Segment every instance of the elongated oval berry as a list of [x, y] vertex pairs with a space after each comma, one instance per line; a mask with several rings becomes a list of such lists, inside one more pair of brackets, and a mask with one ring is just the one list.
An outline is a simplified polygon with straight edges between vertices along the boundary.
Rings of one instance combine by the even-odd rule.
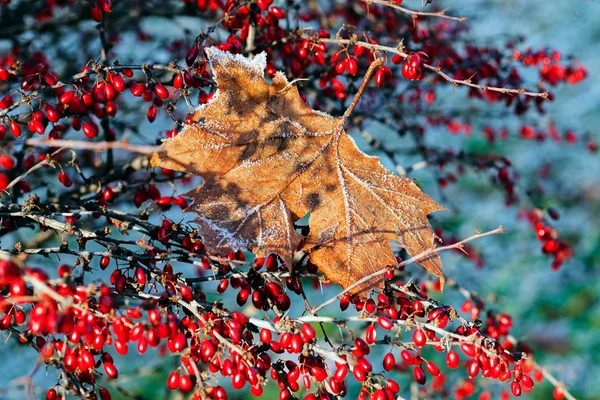
[[173, 81], [173, 86], [177, 89], [181, 89], [183, 86], [183, 78], [181, 74], [175, 74]]
[[349, 370], [348, 364], [343, 364], [338, 367], [333, 376], [336, 381], [341, 382], [345, 379]]
[[112, 7], [111, 0], [97, 0], [97, 5], [106, 13], [110, 13], [112, 9]]
[[105, 270], [108, 266], [110, 262], [110, 257], [106, 256], [102, 256], [100, 260], [100, 266], [102, 270]]
[[199, 49], [197, 45], [195, 43], [188, 51], [185, 58], [186, 62], [187, 65], [190, 66], [194, 63], [199, 53]]
[[141, 285], [145, 285], [146, 281], [146, 274], [143, 268], [142, 268], [138, 266], [135, 271], [135, 275], [137, 283]]
[[393, 322], [388, 318], [384, 316], [380, 316], [379, 318], [378, 316], [378, 324], [385, 330], [391, 330], [393, 326]]
[[7, 69], [3, 67], [0, 67], [0, 80], [5, 81], [9, 79], [10, 75]]
[[0, 166], [4, 169], [11, 169], [15, 167], [16, 163], [15, 159], [11, 156], [7, 154], [0, 154]]
[[415, 367], [413, 371], [413, 375], [415, 379], [415, 381], [421, 385], [424, 385], [426, 382], [426, 375], [422, 367], [418, 366], [416, 367]]
[[393, 354], [392, 353], [388, 353], [384, 356], [383, 361], [383, 367], [386, 371], [390, 371], [394, 368], [395, 364], [395, 358]]
[[119, 75], [114, 75], [112, 79], [112, 84], [115, 90], [120, 93], [124, 91], [126, 86], [123, 78]]
[[415, 345], [421, 347], [425, 345], [427, 341], [427, 337], [425, 333], [422, 329], [419, 328], [414, 331], [413, 336], [413, 341]]
[[244, 386], [246, 382], [246, 378], [242, 372], [239, 371], [233, 375], [232, 380], [232, 384], [233, 388], [237, 390], [241, 390]]
[[512, 381], [511, 386], [511, 390], [512, 394], [516, 397], [520, 397], [522, 392], [521, 387], [521, 385], [516, 381]]
[[352, 58], [348, 58], [347, 61], [346, 68], [351, 75], [353, 76], [357, 74], [358, 70], [358, 65], [356, 59]]
[[458, 354], [453, 350], [451, 350], [446, 356], [446, 362], [448, 366], [449, 367], [453, 369], [457, 368], [460, 362], [460, 358]]
[[476, 354], [476, 349], [474, 345], [467, 343], [462, 343], [460, 347], [461, 347], [461, 349], [466, 355], [470, 357], [474, 357]]
[[271, 14], [273, 14], [274, 17], [278, 19], [282, 19], [285, 18], [286, 14], [286, 11], [283, 9], [277, 6], [272, 6], [270, 10]]
[[61, 171], [58, 178], [61, 183], [66, 187], [68, 187], [72, 186], [72, 182], [73, 183], [70, 177], [66, 173], [62, 172]]
[[157, 110], [155, 105], [151, 105], [148, 110], [147, 115], [147, 117], [148, 121], [152, 123], [156, 118]]
[[94, 125], [96, 124], [89, 123], [85, 123], [82, 128], [83, 132], [84, 133], [86, 137], [91, 138], [89, 139], [96, 137], [97, 133], [98, 135], [98, 130], [97, 126]]
[[158, 97], [162, 99], [166, 99], [169, 95], [169, 93], [167, 89], [161, 83], [157, 83], [154, 88], [154, 90]]
[[102, 11], [99, 7], [95, 6], [93, 6], [90, 13], [93, 20], [97, 22], [101, 22], [103, 16]]
[[114, 365], [113, 363], [108, 362], [104, 362], [104, 369], [106, 373], [107, 376], [112, 379], [116, 379], [118, 376], [118, 371]]
[[390, 390], [394, 393], [398, 393], [400, 388], [398, 384], [395, 380], [390, 379], [386, 379], [386, 388]]
[[377, 87], [382, 87], [385, 83], [385, 71], [381, 68], [377, 70], [375, 74], [375, 82]]
[[179, 387], [180, 377], [177, 371], [173, 371], [169, 376], [167, 380], [167, 387], [171, 390], [175, 390]]
[[374, 344], [377, 338], [377, 331], [374, 325], [369, 325], [367, 328], [365, 338], [368, 344]]
[[532, 378], [528, 375], [523, 375], [523, 376], [520, 382], [522, 387], [528, 390], [533, 388], [534, 387], [534, 383]]
[[357, 360], [357, 367], [362, 369], [365, 373], [368, 373], [372, 371], [372, 366], [370, 362], [365, 358], [363, 357], [359, 357]]
[[553, 398], [556, 400], [560, 400], [564, 399], [565, 396], [564, 389], [562, 386], [556, 386], [553, 390]]
[[110, 393], [106, 388], [102, 387], [99, 390], [100, 400], [111, 400], [112, 398], [111, 394]]
[[14, 135], [12, 136], [19, 137], [21, 134], [21, 128], [19, 124], [17, 122], [13, 120], [14, 121], [11, 121], [9, 125], [11, 133]]
[[425, 367], [429, 373], [433, 376], [438, 376], [440, 375], [440, 371], [436, 364], [430, 361], [427, 361], [425, 365]]
[[304, 323], [303, 325], [302, 323], [301, 329], [305, 336], [309, 341], [315, 338], [316, 334], [314, 329], [310, 324], [306, 323]]
[[74, 96], [74, 92], [72, 91], [67, 91], [62, 94], [59, 100], [60, 103], [63, 104], [67, 104], [72, 100]]
[[468, 375], [472, 378], [474, 378], [479, 374], [480, 368], [479, 364], [477, 360], [470, 360], [467, 365], [467, 369]]
[[49, 121], [53, 123], [57, 123], [59, 119], [59, 115], [55, 108], [51, 105], [47, 103], [44, 107], [46, 112], [46, 116]]
[[410, 366], [414, 365], [416, 361], [414, 356], [410, 351], [406, 349], [401, 351], [401, 356], [403, 360], [406, 364]]

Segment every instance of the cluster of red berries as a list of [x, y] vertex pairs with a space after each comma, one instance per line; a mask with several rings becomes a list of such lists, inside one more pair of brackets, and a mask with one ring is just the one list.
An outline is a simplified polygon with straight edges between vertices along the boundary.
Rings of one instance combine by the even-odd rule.
[[[573, 256], [573, 251], [569, 244], [560, 238], [558, 232], [552, 228], [544, 217], [542, 211], [538, 209], [528, 211], [522, 211], [519, 215], [520, 218], [526, 218], [535, 231], [536, 236], [542, 245], [542, 251], [546, 254], [553, 256], [552, 269], [558, 270], [565, 261]], [[554, 208], [548, 208], [548, 215], [553, 219], [557, 219], [561, 216]]]

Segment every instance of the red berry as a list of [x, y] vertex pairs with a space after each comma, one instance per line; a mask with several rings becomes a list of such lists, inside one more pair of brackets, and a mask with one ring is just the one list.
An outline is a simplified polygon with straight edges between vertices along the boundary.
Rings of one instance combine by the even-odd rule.
[[156, 118], [157, 110], [155, 105], [151, 105], [148, 110], [147, 115], [147, 117], [148, 121], [152, 123]]
[[101, 22], [102, 20], [103, 15], [101, 10], [99, 7], [95, 6], [93, 6], [91, 10], [91, 16], [93, 20], [97, 22]]
[[286, 14], [285, 10], [277, 6], [272, 6], [270, 10], [274, 17], [278, 19], [282, 19], [285, 18]]
[[91, 139], [95, 137], [98, 133], [98, 128], [95, 123], [91, 122], [83, 124], [82, 130], [85, 135], [85, 136]]
[[414, 368], [413, 373], [415, 380], [415, 381], [421, 385], [424, 385], [426, 382], [426, 376], [424, 371], [422, 367], [418, 366]]
[[183, 86], [183, 78], [181, 74], [176, 74], [173, 81], [173, 86], [177, 89], [181, 89]]
[[419, 55], [418, 54], [414, 54], [410, 56], [408, 63], [410, 68], [416, 69], [420, 67], [421, 60]]
[[372, 344], [375, 343], [377, 336], [377, 331], [374, 325], [369, 325], [366, 330], [366, 333], [365, 338], [368, 344]]
[[58, 177], [60, 182], [66, 187], [71, 187], [73, 182], [72, 181], [70, 177], [66, 173], [62, 172], [61, 172]]
[[238, 371], [238, 372], [233, 375], [232, 380], [232, 384], [233, 388], [237, 390], [241, 390], [244, 386], [246, 382], [246, 381], [245, 377], [243, 373]]
[[123, 78], [119, 75], [114, 75], [112, 78], [112, 85], [116, 91], [120, 93], [124, 91], [126, 86]]
[[533, 388], [534, 387], [534, 383], [532, 378], [528, 375], [523, 375], [523, 376], [520, 382], [522, 387], [528, 390]]
[[74, 97], [74, 92], [72, 91], [68, 91], [64, 93], [63, 93], [60, 98], [59, 101], [61, 104], [68, 104]]
[[106, 373], [107, 376], [112, 379], [116, 379], [118, 376], [118, 371], [114, 365], [113, 363], [105, 362], [104, 363], [104, 369]]
[[357, 360], [357, 365], [355, 366], [361, 369], [366, 373], [368, 373], [372, 371], [372, 366], [370, 362], [365, 358], [363, 357], [359, 357]]
[[16, 164], [15, 159], [11, 156], [7, 154], [0, 154], [0, 166], [5, 169], [10, 169], [14, 168], [15, 164]]
[[57, 392], [55, 389], [51, 388], [52, 389], [48, 389], [47, 393], [46, 391], [46, 395], [45, 399], [48, 400], [56, 400], [57, 398]]
[[167, 387], [171, 390], [176, 390], [179, 386], [180, 379], [179, 375], [177, 371], [173, 371], [169, 376], [167, 380]]
[[429, 373], [433, 376], [438, 376], [440, 375], [440, 371], [436, 364], [430, 361], [427, 361], [425, 365], [426, 368]]
[[186, 393], [192, 390], [193, 386], [193, 384], [192, 380], [190, 376], [186, 374], [185, 374], [180, 377], [179, 382], [179, 389]]
[[556, 386], [553, 391], [553, 396], [555, 400], [561, 400], [565, 397], [564, 388], [561, 386]]
[[395, 364], [395, 358], [393, 354], [392, 353], [388, 353], [384, 356], [383, 361], [383, 367], [386, 371], [390, 371], [394, 368]]
[[168, 98], [169, 94], [168, 90], [160, 83], [157, 83], [154, 88], [154, 90], [156, 94], [159, 98], [164, 99]]
[[416, 360], [412, 353], [406, 349], [401, 351], [401, 356], [403, 360], [407, 365], [411, 366], [415, 364]]
[[52, 105], [48, 104], [47, 103], [44, 107], [46, 112], [46, 116], [49, 122], [55, 123], [59, 121], [59, 115], [56, 110]]
[[471, 378], [475, 378], [479, 373], [480, 369], [479, 362], [476, 360], [470, 360], [467, 364], [467, 370], [468, 374]]
[[265, 328], [262, 328], [259, 335], [260, 336], [260, 340], [264, 343], [267, 344], [271, 343], [272, 338], [272, 334], [270, 330]]
[[28, 124], [28, 129], [32, 132], [34, 132], [40, 134], [40, 135], [45, 133], [45, 129], [44, 125], [41, 120], [37, 119], [31, 119]]
[[357, 74], [358, 70], [358, 65], [356, 59], [352, 58], [347, 58], [346, 61], [346, 68], [351, 75], [353, 76]]
[[451, 350], [446, 356], [446, 362], [449, 367], [453, 369], [457, 368], [460, 362], [460, 358], [458, 354], [453, 350]]
[[112, 8], [111, 0], [97, 0], [97, 4], [104, 12], [109, 13], [111, 12]]
[[476, 349], [474, 345], [467, 343], [462, 343], [461, 345], [461, 349], [466, 355], [470, 357], [474, 357], [476, 354]]
[[135, 271], [135, 275], [137, 283], [141, 285], [145, 285], [146, 281], [146, 276], [145, 272], [142, 268], [138, 266]]
[[199, 53], [199, 49], [197, 45], [195, 43], [188, 51], [186, 55], [186, 63], [188, 66], [192, 66], [196, 59]]
[[102, 194], [103, 199], [107, 202], [112, 202], [116, 196], [114, 192], [111, 187], [106, 187], [108, 188], [105, 188]]
[[381, 317], [378, 317], [378, 323], [384, 330], [388, 330], [392, 329], [393, 325], [393, 322], [388, 318], [383, 316], [379, 316]]
[[112, 398], [112, 397], [110, 393], [107, 389], [102, 387], [102, 388], [99, 389], [100, 400], [111, 400]]
[[7, 80], [8, 80], [10, 75], [7, 69], [3, 67], [0, 67], [0, 80], [6, 81]]
[[146, 90], [146, 85], [143, 83], [139, 84], [135, 82], [131, 82], [130, 89], [133, 95], [137, 97], [141, 96]]
[[316, 334], [314, 329], [310, 324], [306, 323], [303, 323], [301, 327], [302, 331], [307, 339], [310, 341], [316, 337]]
[[421, 347], [425, 345], [427, 341], [427, 337], [423, 330], [419, 328], [418, 327], [413, 334], [413, 341], [415, 345]]
[[100, 266], [102, 270], [105, 270], [108, 266], [110, 262], [110, 257], [106, 256], [102, 256], [100, 260]]
[[382, 87], [385, 83], [385, 72], [383, 68], [381, 68], [377, 70], [375, 74], [375, 82], [377, 87]]
[[522, 390], [521, 389], [521, 385], [516, 381], [512, 381], [511, 384], [511, 390], [512, 394], [516, 397], [520, 397], [521, 395]]
[[21, 128], [19, 124], [15, 121], [14, 120], [10, 122], [10, 130], [13, 135], [13, 136], [18, 137], [21, 135]]

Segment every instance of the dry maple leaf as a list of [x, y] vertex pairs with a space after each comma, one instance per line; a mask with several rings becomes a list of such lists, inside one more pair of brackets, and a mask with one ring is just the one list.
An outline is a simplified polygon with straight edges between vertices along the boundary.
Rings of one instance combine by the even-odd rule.
[[[444, 208], [424, 194], [410, 179], [398, 177], [383, 167], [377, 158], [369, 156], [360, 151], [343, 126], [352, 108], [340, 119], [312, 109], [302, 101], [296, 88], [290, 84], [282, 73], [277, 73], [270, 84], [264, 80], [266, 57], [264, 52], [251, 60], [240, 55], [233, 55], [213, 47], [206, 50], [218, 89], [211, 101], [197, 109], [192, 117], [195, 123], [184, 128], [178, 136], [165, 142], [152, 158], [151, 165], [183, 171], [201, 176], [205, 183], [186, 194], [195, 202], [186, 210], [193, 211], [206, 247], [215, 252], [249, 250], [260, 256], [276, 252], [290, 265], [301, 238], [294, 229], [293, 222], [310, 213], [309, 222], [310, 231], [301, 248], [309, 253], [310, 259], [329, 279], [345, 288], [366, 276], [396, 262], [389, 241], [396, 240], [413, 256], [433, 247], [434, 235], [426, 216], [430, 213]], [[439, 256], [434, 253], [420, 263], [444, 283]], [[382, 285], [382, 279], [378, 278], [356, 287], [350, 292], [354, 294]], [[353, 105], [366, 84], [366, 78]]]

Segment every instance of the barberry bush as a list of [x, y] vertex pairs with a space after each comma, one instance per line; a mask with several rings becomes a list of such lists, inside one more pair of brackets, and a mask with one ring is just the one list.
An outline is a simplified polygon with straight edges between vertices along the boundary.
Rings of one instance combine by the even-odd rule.
[[[597, 164], [595, 133], [548, 111], [570, 87], [582, 87], [590, 80], [586, 66], [560, 48], [529, 46], [527, 38], [508, 31], [493, 40], [479, 40], [468, 11], [438, 0], [272, 1], [175, 0], [163, 1], [103, 0], [3, 1], [0, 5], [0, 295], [1, 361], [11, 369], [3, 373], [2, 388], [13, 398], [82, 399], [156, 398], [233, 399], [248, 396], [282, 399], [484, 399], [519, 397], [573, 399], [594, 390], [575, 375], [568, 344], [549, 333], [553, 311], [568, 319], [567, 304], [576, 309], [578, 330], [592, 333], [588, 313], [599, 300], [591, 282], [599, 237], [588, 217], [599, 208], [593, 187], [560, 174], [575, 159]], [[438, 246], [421, 254], [410, 254], [394, 241], [395, 260], [366, 277], [385, 277], [375, 289], [355, 294], [356, 284], [336, 285], [340, 277], [312, 263], [301, 245], [289, 260], [272, 253], [257, 257], [246, 249], [220, 253], [186, 210], [192, 202], [184, 193], [203, 183], [202, 177], [149, 165], [162, 140], [176, 137], [184, 128], [203, 124], [193, 112], [216, 98], [217, 83], [209, 60], [210, 48], [252, 59], [265, 52], [264, 76], [270, 82], [280, 70], [310, 107], [340, 118], [353, 103], [344, 127], [361, 149], [380, 158], [383, 165], [402, 177], [418, 178], [419, 188], [448, 209], [430, 216]], [[445, 285], [417, 264], [437, 252], [444, 262]], [[310, 233], [310, 215], [293, 223], [296, 234], [305, 239]], [[589, 334], [575, 338], [597, 343]], [[575, 213], [576, 204], [591, 214]], [[532, 313], [541, 307], [547, 318]], [[216, 149], [213, 164], [222, 163]]]

